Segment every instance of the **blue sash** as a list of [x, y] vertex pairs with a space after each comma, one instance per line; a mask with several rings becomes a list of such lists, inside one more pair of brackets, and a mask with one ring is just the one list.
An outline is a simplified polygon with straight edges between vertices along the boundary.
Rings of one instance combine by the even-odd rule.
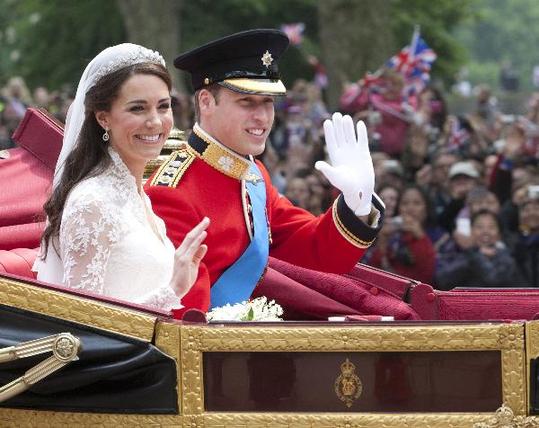
[[[266, 214], [266, 192], [264, 180], [253, 183], [246, 180], [246, 187], [253, 210], [252, 214], [254, 228], [253, 239], [240, 258], [223, 273], [211, 288], [211, 308], [222, 306], [228, 303], [233, 304], [248, 300], [262, 275], [268, 261], [269, 253], [269, 243], [268, 224]], [[255, 163], [253, 162], [248, 173], [263, 177]]]

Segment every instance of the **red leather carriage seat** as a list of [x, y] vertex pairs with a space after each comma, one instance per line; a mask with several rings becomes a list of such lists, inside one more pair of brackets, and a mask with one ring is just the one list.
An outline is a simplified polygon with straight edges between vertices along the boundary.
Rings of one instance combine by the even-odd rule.
[[46, 201], [50, 191], [54, 169], [62, 144], [62, 131], [61, 124], [56, 123], [46, 112], [30, 108], [12, 137], [17, 143], [19, 147], [0, 152], [0, 182], [2, 186], [0, 193], [0, 250], [11, 250], [17, 248], [35, 248], [39, 246], [40, 237], [44, 227], [43, 205]]
[[31, 270], [39, 249], [17, 248], [12, 250], [0, 250], [0, 272], [11, 274], [23, 277], [36, 278], [36, 273]]
[[0, 250], [7, 250], [24, 247], [29, 248], [35, 248], [39, 246], [40, 237], [44, 227], [43, 205], [46, 201], [51, 185], [53, 170], [23, 147], [7, 150], [7, 158], [0, 159], [0, 183], [4, 183], [0, 197]]

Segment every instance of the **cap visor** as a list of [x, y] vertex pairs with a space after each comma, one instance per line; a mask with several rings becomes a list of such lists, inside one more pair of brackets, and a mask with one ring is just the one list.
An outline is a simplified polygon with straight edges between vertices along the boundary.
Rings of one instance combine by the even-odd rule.
[[233, 91], [247, 94], [268, 95], [272, 96], [285, 95], [287, 90], [281, 80], [258, 79], [238, 78], [236, 79], [227, 79], [219, 83], [223, 86]]

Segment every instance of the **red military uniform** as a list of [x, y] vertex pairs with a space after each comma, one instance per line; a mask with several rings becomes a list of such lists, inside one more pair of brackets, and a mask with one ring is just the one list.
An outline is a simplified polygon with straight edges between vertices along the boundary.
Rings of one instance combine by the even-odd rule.
[[[144, 188], [152, 201], [153, 211], [165, 221], [168, 235], [177, 248], [187, 233], [206, 216], [211, 220], [206, 241], [208, 251], [200, 267], [198, 279], [192, 289], [181, 301], [187, 308], [192, 307], [208, 311], [210, 288], [225, 270], [239, 258], [249, 244], [251, 232], [248, 198], [245, 193], [245, 180], [252, 179], [247, 172], [251, 161], [238, 155], [220, 144], [198, 128], [191, 136], [185, 148], [173, 153]], [[332, 207], [323, 215], [316, 217], [304, 210], [294, 206], [272, 186], [267, 170], [257, 161], [266, 185], [266, 205], [270, 234], [270, 255], [303, 267], [329, 272], [344, 273], [349, 271], [357, 262], [378, 233], [378, 228], [369, 227], [358, 219], [339, 196]], [[375, 207], [382, 211], [382, 207], [374, 200]]]

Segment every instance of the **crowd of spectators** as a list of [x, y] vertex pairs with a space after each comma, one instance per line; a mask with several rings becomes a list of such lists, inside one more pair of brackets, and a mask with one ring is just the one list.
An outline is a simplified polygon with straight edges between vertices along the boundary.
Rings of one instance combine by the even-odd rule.
[[[447, 290], [456, 286], [477, 287], [522, 287], [539, 285], [539, 93], [530, 95], [525, 115], [516, 115], [498, 110], [489, 88], [483, 84], [476, 88], [475, 108], [469, 113], [457, 115], [449, 114], [443, 93], [435, 87], [427, 87], [418, 94], [405, 96], [403, 77], [391, 70], [384, 70], [374, 82], [360, 82], [343, 89], [339, 110], [366, 122], [376, 177], [376, 189], [386, 205], [385, 224], [377, 240], [363, 259], [364, 263], [431, 284], [439, 289]], [[315, 161], [325, 157], [322, 124], [330, 115], [317, 86], [311, 82], [297, 81], [286, 98], [277, 105], [276, 122], [264, 159], [279, 190], [294, 203], [317, 214], [329, 208], [336, 193], [313, 167]]]
[[11, 138], [15, 129], [16, 129], [24, 115], [28, 107], [43, 108], [56, 117], [60, 122], [64, 123], [68, 108], [73, 99], [72, 91], [68, 88], [57, 91], [50, 91], [46, 88], [42, 86], [36, 87], [33, 92], [30, 91], [25, 82], [21, 77], [16, 76], [9, 79], [5, 86], [0, 89], [0, 150], [14, 147], [15, 143]]
[[[339, 110], [366, 122], [376, 177], [376, 190], [386, 204], [386, 219], [380, 235], [363, 259], [364, 263], [422, 281], [444, 291], [457, 286], [480, 287], [514, 287], [539, 286], [539, 93], [531, 94], [524, 116], [498, 110], [488, 87], [477, 87], [475, 108], [471, 113], [457, 115], [449, 114], [443, 93], [435, 87], [427, 87], [418, 94], [404, 95], [404, 82], [401, 76], [391, 70], [384, 70], [375, 84], [360, 82], [343, 89]], [[322, 124], [331, 114], [323, 99], [322, 89], [315, 83], [297, 80], [284, 98], [276, 101], [275, 124], [262, 159], [271, 174], [274, 185], [295, 204], [318, 215], [330, 207], [337, 193], [312, 165], [326, 156]], [[21, 78], [13, 77], [0, 94], [0, 149], [13, 147], [10, 137], [28, 106], [45, 107], [63, 123], [72, 95], [68, 90], [51, 92], [40, 86], [31, 94]], [[192, 101], [189, 95], [173, 91], [173, 107], [176, 127], [185, 130], [191, 128], [193, 121]]]

